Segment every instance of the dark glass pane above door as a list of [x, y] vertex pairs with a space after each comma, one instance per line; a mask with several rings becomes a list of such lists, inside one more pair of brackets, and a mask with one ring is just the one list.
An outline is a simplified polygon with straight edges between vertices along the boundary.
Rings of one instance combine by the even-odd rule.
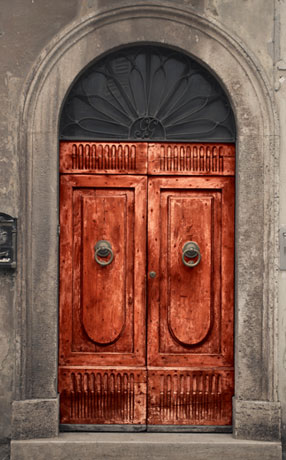
[[177, 51], [158, 46], [143, 45], [124, 48], [111, 53], [96, 61], [81, 74], [69, 91], [63, 107], [60, 123], [60, 140], [133, 140], [172, 141], [235, 142], [235, 122], [231, 106], [225, 93], [218, 81], [201, 65], [193, 59]]

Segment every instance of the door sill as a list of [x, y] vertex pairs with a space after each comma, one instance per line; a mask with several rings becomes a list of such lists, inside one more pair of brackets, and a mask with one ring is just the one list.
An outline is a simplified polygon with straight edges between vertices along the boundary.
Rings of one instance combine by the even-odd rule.
[[232, 433], [232, 426], [211, 426], [189, 425], [148, 425], [136, 424], [132, 425], [116, 424], [60, 424], [59, 428], [61, 433], [62, 432], [129, 432], [173, 433]]

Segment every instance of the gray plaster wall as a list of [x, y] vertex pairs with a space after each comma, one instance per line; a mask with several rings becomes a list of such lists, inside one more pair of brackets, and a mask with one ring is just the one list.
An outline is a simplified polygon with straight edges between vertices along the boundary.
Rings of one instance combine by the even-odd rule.
[[[280, 144], [281, 148], [280, 153], [280, 224], [284, 226], [286, 223], [286, 134], [285, 130], [286, 116], [286, 4], [284, 1], [277, 4], [277, 21], [279, 25], [279, 31], [280, 39], [277, 45], [276, 51], [275, 74], [275, 81], [276, 99], [280, 117]], [[281, 271], [279, 283], [279, 374], [279, 396], [282, 408], [282, 439], [284, 447], [284, 458], [286, 458], [286, 367], [286, 271]]]
[[[98, 8], [119, 3], [119, 0], [8, 0], [0, 0], [0, 53], [1, 58], [0, 75], [0, 93], [1, 101], [0, 124], [1, 145], [0, 156], [0, 212], [5, 212], [19, 218], [20, 228], [22, 215], [20, 189], [21, 170], [21, 157], [17, 156], [17, 143], [19, 127], [19, 102], [25, 82], [31, 77], [30, 73], [33, 65], [46, 46], [64, 27], [77, 18], [93, 12]], [[283, 127], [286, 121], [286, 1], [279, 0], [171, 0], [171, 4], [178, 4], [204, 16], [221, 25], [241, 40], [261, 64], [275, 93], [281, 122], [280, 199], [280, 222], [286, 225], [286, 135]], [[25, 398], [25, 383], [19, 387], [21, 369], [15, 364], [20, 352], [19, 339], [16, 334], [17, 324], [23, 320], [18, 316], [26, 313], [19, 310], [20, 301], [19, 296], [21, 281], [21, 274], [19, 270], [15, 272], [0, 271], [0, 460], [9, 458], [7, 444], [11, 436], [11, 400]], [[286, 301], [286, 272], [281, 272], [279, 294], [279, 339], [277, 352], [279, 361], [279, 398], [282, 404], [283, 438], [286, 443]], [[18, 259], [22, 257], [22, 241], [19, 237]], [[21, 338], [22, 342], [31, 338]], [[145, 3], [154, 3], [150, 0]]]
[[[1, 147], [0, 154], [0, 212], [4, 212], [19, 218], [21, 225], [21, 215], [19, 189], [20, 180], [19, 173], [20, 160], [16, 155], [19, 110], [18, 103], [24, 83], [37, 57], [50, 40], [56, 34], [78, 14], [79, 8], [77, 0], [39, 0], [0, 0], [0, 95], [1, 99], [0, 124]], [[11, 406], [12, 400], [20, 396], [21, 389], [14, 385], [18, 370], [15, 364], [18, 341], [15, 333], [16, 323], [19, 319], [17, 306], [21, 303], [18, 296], [21, 274], [17, 271], [0, 271], [0, 460], [9, 459], [9, 452], [7, 444], [11, 436]], [[21, 238], [20, 243], [18, 258], [21, 258]]]

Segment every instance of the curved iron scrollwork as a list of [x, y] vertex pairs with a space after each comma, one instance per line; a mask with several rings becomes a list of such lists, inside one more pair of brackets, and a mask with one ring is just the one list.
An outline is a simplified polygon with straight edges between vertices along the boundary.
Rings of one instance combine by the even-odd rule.
[[176, 51], [159, 46], [143, 45], [130, 47], [114, 52], [100, 59], [83, 72], [68, 93], [62, 112], [60, 126], [60, 138], [66, 140], [155, 140], [206, 141], [235, 142], [235, 123], [232, 109], [225, 93], [215, 78], [200, 64], [188, 56]]
[[142, 117], [135, 121], [132, 125], [130, 133], [130, 137], [136, 139], [145, 139], [160, 138], [164, 138], [164, 129], [159, 120], [151, 117]]

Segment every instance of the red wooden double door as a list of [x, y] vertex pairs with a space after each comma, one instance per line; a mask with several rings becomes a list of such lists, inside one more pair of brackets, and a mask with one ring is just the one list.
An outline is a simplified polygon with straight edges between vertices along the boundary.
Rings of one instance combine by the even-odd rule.
[[214, 425], [230, 425], [232, 416], [233, 374], [233, 296], [234, 248], [234, 146], [225, 144], [70, 143], [62, 142], [60, 150], [61, 187], [60, 192], [60, 320], [59, 387], [62, 424]]

